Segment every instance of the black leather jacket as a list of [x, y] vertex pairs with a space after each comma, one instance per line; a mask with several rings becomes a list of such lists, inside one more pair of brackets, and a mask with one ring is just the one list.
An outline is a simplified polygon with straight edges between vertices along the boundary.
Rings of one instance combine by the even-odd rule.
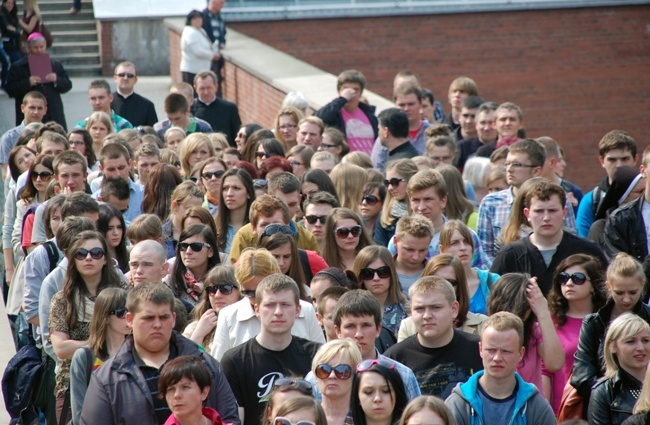
[[[614, 306], [614, 302], [610, 299], [597, 313], [590, 314], [584, 319], [579, 338], [578, 348], [575, 354], [575, 359], [572, 371], [571, 385], [578, 390], [579, 394], [586, 400], [589, 400], [592, 389], [598, 378], [604, 376], [604, 370], [601, 359], [603, 359], [603, 347], [606, 331], [611, 319], [612, 310]], [[639, 300], [632, 311], [650, 324], [650, 307]]]
[[608, 217], [605, 228], [605, 243], [604, 248], [605, 254], [610, 261], [614, 256], [620, 252], [625, 252], [636, 258], [639, 262], [643, 262], [648, 253], [646, 231], [643, 219], [642, 212], [645, 197], [641, 196], [638, 200], [631, 202], [616, 210]]
[[620, 369], [614, 377], [600, 382], [594, 386], [590, 399], [588, 419], [590, 425], [620, 425], [627, 419], [632, 416], [633, 409], [642, 387], [642, 383], [621, 369]]

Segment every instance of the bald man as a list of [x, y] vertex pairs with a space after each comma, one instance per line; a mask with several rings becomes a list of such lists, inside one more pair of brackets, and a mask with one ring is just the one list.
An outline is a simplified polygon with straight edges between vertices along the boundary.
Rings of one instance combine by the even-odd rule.
[[168, 274], [169, 265], [166, 261], [167, 258], [165, 249], [159, 242], [152, 240], [145, 240], [136, 244], [132, 249], [130, 253], [129, 265], [130, 269], [130, 282], [135, 286], [145, 282], [156, 283], [161, 283], [162, 279]]

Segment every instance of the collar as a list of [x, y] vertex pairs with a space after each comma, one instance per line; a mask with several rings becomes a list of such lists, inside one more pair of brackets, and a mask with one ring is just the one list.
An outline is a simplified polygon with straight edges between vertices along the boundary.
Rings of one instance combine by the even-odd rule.
[[121, 97], [125, 99], [133, 95], [135, 92], [133, 91], [129, 94], [125, 94], [119, 91], [119, 89], [116, 89], [116, 93], [121, 96]]
[[198, 101], [199, 101], [205, 105], [208, 106], [217, 101], [217, 96], [215, 96], [215, 97], [212, 101], [208, 102], [207, 102], [200, 98], [202, 97], [197, 97]]

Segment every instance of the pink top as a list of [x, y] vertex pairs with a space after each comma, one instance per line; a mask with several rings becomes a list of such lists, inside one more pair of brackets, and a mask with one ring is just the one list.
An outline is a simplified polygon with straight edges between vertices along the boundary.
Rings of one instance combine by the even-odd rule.
[[[228, 424], [224, 424], [221, 419], [219, 414], [215, 409], [208, 407], [203, 407], [202, 412], [203, 416], [209, 419], [211, 424], [216, 425], [230, 425]], [[172, 413], [167, 420], [164, 425], [180, 425], [180, 422], [176, 418], [174, 414]]]
[[535, 322], [533, 328], [532, 334], [529, 342], [526, 346], [526, 350], [523, 360], [517, 365], [517, 371], [525, 381], [536, 385], [541, 394], [543, 394], [542, 376], [541, 363], [542, 363], [541, 358], [538, 353], [538, 347], [542, 342], [542, 336], [540, 327], [537, 321]]
[[349, 112], [343, 108], [341, 111], [342, 116], [345, 123], [346, 138], [351, 151], [361, 151], [370, 155], [375, 141], [374, 131], [368, 118], [359, 107], [355, 111]]
[[551, 378], [552, 382], [551, 406], [556, 414], [559, 408], [564, 388], [571, 373], [574, 362], [574, 355], [577, 350], [580, 330], [583, 322], [583, 318], [576, 318], [568, 317], [565, 325], [555, 329], [559, 338], [565, 353], [565, 363], [563, 367], [560, 371], [553, 373], [547, 371], [542, 364], [542, 374]]

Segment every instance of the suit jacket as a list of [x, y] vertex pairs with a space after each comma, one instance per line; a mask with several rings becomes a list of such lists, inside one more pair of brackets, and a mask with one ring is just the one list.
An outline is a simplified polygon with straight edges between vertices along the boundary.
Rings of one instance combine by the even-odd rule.
[[208, 122], [211, 126], [214, 132], [222, 132], [226, 134], [230, 146], [236, 146], [235, 141], [235, 137], [241, 125], [241, 120], [239, 114], [237, 105], [222, 99], [217, 98], [209, 104], [204, 103], [199, 97], [194, 103], [192, 107], [192, 113], [195, 117], [200, 118]]

